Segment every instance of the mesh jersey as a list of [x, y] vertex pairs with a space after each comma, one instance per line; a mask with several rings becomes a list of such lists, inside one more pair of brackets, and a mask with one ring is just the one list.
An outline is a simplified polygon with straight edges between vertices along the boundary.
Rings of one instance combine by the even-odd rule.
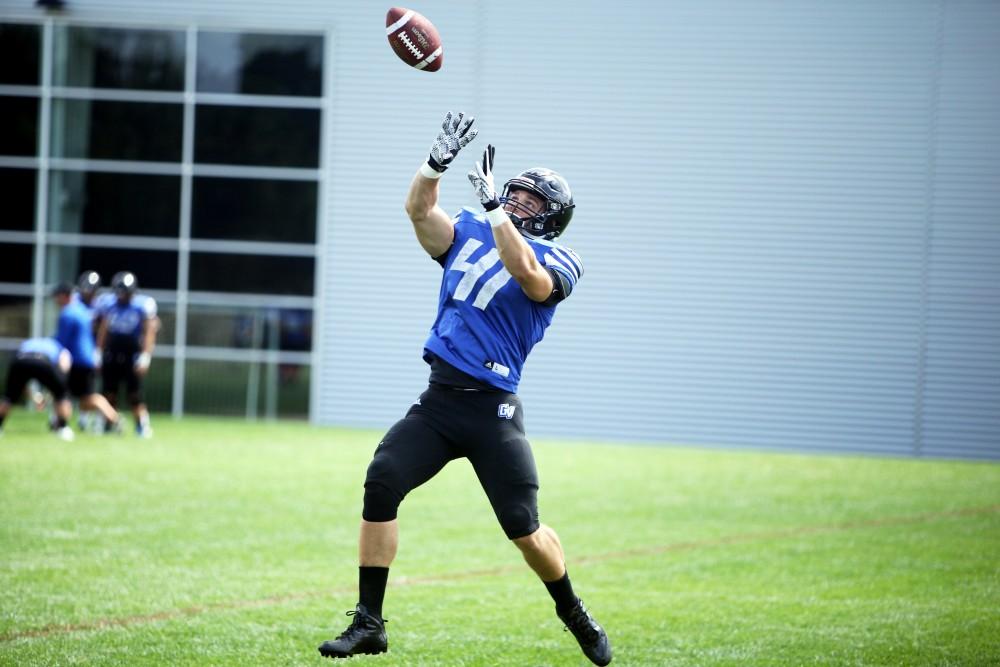
[[88, 368], [95, 368], [94, 353], [95, 347], [93, 331], [93, 312], [79, 300], [72, 300], [60, 311], [55, 338], [61, 344], [70, 351], [73, 359], [73, 365]]
[[107, 319], [108, 332], [109, 338], [108, 347], [133, 347], [139, 344], [142, 334], [144, 322], [156, 316], [157, 308], [155, 300], [151, 297], [140, 294], [134, 294], [128, 303], [122, 304], [116, 299], [112, 301], [101, 301], [100, 306], [100, 315]]
[[20, 344], [17, 351], [17, 355], [41, 355], [47, 358], [54, 364], [58, 365], [59, 354], [65, 349], [63, 345], [53, 338], [47, 337], [28, 338]]
[[[554, 315], [556, 305], [546, 305], [530, 300], [503, 265], [496, 248], [491, 228], [485, 217], [468, 208], [463, 208], [456, 218], [453, 244], [443, 257], [437, 258], [444, 270], [439, 297], [438, 314], [424, 347], [424, 358], [429, 361], [432, 354], [471, 376], [505, 391], [516, 393], [524, 363], [533, 346], [541, 340]], [[582, 262], [573, 251], [552, 242], [525, 237], [540, 263], [564, 276], [571, 290], [583, 273]]]

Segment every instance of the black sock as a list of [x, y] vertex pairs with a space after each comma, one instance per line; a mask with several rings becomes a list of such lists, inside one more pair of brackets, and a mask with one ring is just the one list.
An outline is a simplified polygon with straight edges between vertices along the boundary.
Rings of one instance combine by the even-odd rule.
[[61, 417], [57, 416], [56, 423], [57, 430], [63, 428], [67, 426], [67, 421]]
[[389, 568], [385, 567], [359, 566], [359, 602], [373, 615], [382, 619], [382, 607], [388, 576]]
[[574, 606], [578, 600], [575, 595], [567, 571], [563, 577], [555, 581], [549, 582], [543, 582], [556, 604], [557, 609], [564, 610]]

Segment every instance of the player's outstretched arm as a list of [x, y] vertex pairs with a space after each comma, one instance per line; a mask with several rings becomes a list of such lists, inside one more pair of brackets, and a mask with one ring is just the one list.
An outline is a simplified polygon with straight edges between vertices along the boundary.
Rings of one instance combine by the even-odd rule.
[[492, 145], [488, 145], [483, 155], [482, 161], [477, 163], [468, 176], [486, 212], [486, 216], [492, 228], [494, 239], [503, 265], [530, 299], [539, 302], [545, 302], [553, 292], [553, 280], [547, 269], [538, 261], [534, 251], [524, 239], [500, 204], [494, 185], [493, 164], [495, 149]]
[[441, 131], [433, 143], [427, 160], [413, 177], [406, 199], [405, 209], [413, 225], [417, 238], [424, 250], [435, 258], [447, 251], [454, 237], [454, 230], [450, 217], [438, 204], [440, 178], [461, 149], [474, 139], [479, 130], [471, 128], [474, 121], [473, 116], [465, 120], [463, 111], [456, 115], [449, 111], [444, 120]]

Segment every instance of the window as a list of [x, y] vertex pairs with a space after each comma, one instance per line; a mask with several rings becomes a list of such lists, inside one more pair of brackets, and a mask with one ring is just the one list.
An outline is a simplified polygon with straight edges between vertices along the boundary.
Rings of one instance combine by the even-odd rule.
[[20, 339], [30, 337], [31, 319], [32, 299], [27, 297], [0, 296], [0, 337], [15, 338]]
[[[85, 269], [100, 272], [106, 289], [114, 273], [127, 269], [138, 276], [139, 291], [157, 298], [161, 329], [145, 391], [152, 410], [174, 409], [255, 416], [308, 415], [319, 202], [325, 174], [320, 162], [324, 85], [325, 37], [321, 34], [141, 26], [77, 25], [64, 16], [31, 23], [0, 22], [0, 175], [5, 197], [0, 229], [0, 355], [33, 330], [51, 331], [59, 313], [47, 289], [58, 282], [74, 282]], [[36, 271], [44, 285], [33, 285]], [[32, 234], [40, 225], [47, 234]]]
[[192, 236], [198, 238], [313, 243], [316, 239], [317, 182], [307, 181], [199, 177], [193, 180]]
[[197, 90], [209, 92], [254, 94], [261, 95], [318, 96], [322, 94], [322, 64], [323, 38], [318, 36], [224, 32], [200, 32], [198, 40]]
[[86, 171], [54, 171], [50, 173], [49, 230], [59, 232], [177, 237], [179, 231], [181, 180], [180, 176], [174, 176]]
[[139, 290], [176, 290], [178, 253], [174, 251], [143, 250], [132, 248], [112, 248], [97, 246], [49, 245], [46, 262], [46, 280], [49, 285], [64, 281], [74, 283], [79, 275], [86, 270], [98, 271], [106, 285], [115, 273], [128, 270], [134, 273], [138, 282]]
[[4, 130], [0, 133], [0, 155], [21, 156], [35, 156], [37, 148], [37, 137], [38, 99], [33, 97], [9, 96], [0, 96], [0, 121]]
[[33, 267], [33, 245], [16, 243], [0, 243], [0, 255], [3, 259], [0, 263], [0, 282], [17, 283], [31, 283], [33, 279], [32, 273]]
[[190, 289], [204, 291], [283, 295], [313, 295], [314, 259], [309, 257], [296, 257], [219, 253], [192, 253], [190, 261]]
[[245, 349], [277, 350], [303, 352], [312, 350], [312, 311], [307, 309], [268, 307], [196, 306], [189, 307], [188, 318], [187, 343], [191, 345]]
[[0, 182], [4, 187], [3, 212], [0, 216], [0, 229], [22, 231], [32, 231], [35, 227], [35, 205], [37, 173], [35, 169], [5, 168], [0, 168]]
[[195, 161], [203, 163], [310, 168], [318, 167], [319, 131], [319, 109], [268, 108], [237, 106], [199, 105], [196, 111]]
[[182, 91], [184, 87], [185, 34], [179, 31], [72, 26], [57, 26], [55, 37], [57, 66], [54, 72], [54, 84], [62, 86], [97, 88]]
[[183, 108], [181, 104], [64, 99], [54, 99], [52, 110], [52, 155], [58, 157], [140, 161], [160, 161], [175, 162], [181, 159], [182, 140]]
[[40, 25], [8, 23], [0, 25], [0, 84], [17, 85], [38, 85], [40, 80]]

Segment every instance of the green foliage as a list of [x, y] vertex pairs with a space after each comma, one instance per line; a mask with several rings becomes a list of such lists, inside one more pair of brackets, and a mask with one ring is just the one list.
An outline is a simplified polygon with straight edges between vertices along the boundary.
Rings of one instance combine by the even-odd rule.
[[[536, 441], [542, 519], [559, 531], [576, 590], [611, 634], [616, 665], [985, 665], [1000, 663], [1000, 471], [996, 464], [760, 453]], [[364, 472], [380, 433], [222, 420], [156, 418], [154, 440], [82, 435], [69, 444], [45, 434], [42, 421], [17, 410], [0, 444], [0, 665], [283, 665], [322, 664], [315, 646], [346, 628], [356, 597], [356, 541]], [[385, 601], [391, 651], [385, 656], [352, 659], [352, 665], [588, 665], [555, 616], [545, 590], [506, 541], [467, 462], [457, 461], [408, 497], [401, 509], [401, 547]]]

